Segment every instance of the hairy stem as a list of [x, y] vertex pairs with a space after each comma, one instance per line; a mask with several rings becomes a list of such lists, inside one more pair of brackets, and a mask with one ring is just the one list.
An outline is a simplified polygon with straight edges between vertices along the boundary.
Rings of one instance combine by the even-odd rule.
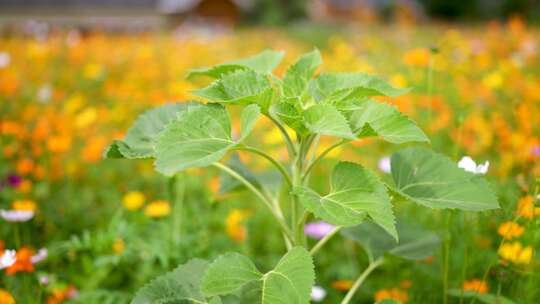
[[371, 273], [374, 270], [384, 262], [384, 258], [380, 258], [369, 264], [367, 268], [362, 273], [355, 282], [342, 301], [341, 304], [348, 304], [358, 289], [362, 284], [365, 280]]
[[291, 177], [283, 165], [276, 160], [272, 157], [263, 151], [253, 147], [245, 146], [240, 146], [234, 149], [238, 150], [247, 151], [248, 151], [256, 154], [261, 156], [266, 159], [274, 165], [282, 175], [290, 188], [292, 185]]
[[296, 153], [296, 149], [294, 145], [292, 140], [282, 124], [277, 120], [270, 115], [266, 115], [278, 128], [282, 134], [286, 143], [290, 159], [292, 159]]
[[325, 236], [320, 240], [316, 243], [316, 244], [310, 251], [310, 253], [312, 256], [316, 254], [330, 239], [342, 229], [342, 226], [337, 226]]
[[282, 216], [280, 211], [277, 211], [273, 204], [266, 198], [262, 192], [261, 192], [251, 183], [235, 171], [227, 166], [217, 162], [212, 165], [225, 172], [242, 183], [260, 199], [264, 203], [280, 226], [283, 232], [291, 241], [295, 239], [290, 229], [285, 222]]
[[342, 140], [338, 142], [325, 149], [323, 152], [312, 161], [305, 171], [303, 175], [302, 180], [303, 181], [308, 177], [310, 172], [317, 163], [329, 153], [336, 148], [349, 141], [345, 140]]

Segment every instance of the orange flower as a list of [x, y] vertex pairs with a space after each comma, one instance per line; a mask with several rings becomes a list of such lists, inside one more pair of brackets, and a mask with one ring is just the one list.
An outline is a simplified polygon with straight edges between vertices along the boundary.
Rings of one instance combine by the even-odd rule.
[[67, 136], [63, 135], [65, 136], [59, 135], [61, 136], [52, 136], [48, 139], [47, 144], [47, 148], [52, 152], [56, 153], [60, 153], [65, 152], [70, 149], [71, 145], [71, 138]]
[[463, 284], [463, 291], [472, 291], [478, 293], [483, 294], [488, 292], [488, 286], [486, 282], [481, 280], [476, 279], [472, 279], [472, 280], [465, 281]]
[[11, 294], [7, 291], [3, 289], [0, 289], [0, 304], [14, 304], [16, 303], [15, 300]]
[[90, 163], [93, 163], [98, 161], [101, 159], [102, 155], [104, 149], [107, 144], [107, 140], [103, 137], [92, 137], [87, 143], [82, 152], [82, 156], [84, 160]]
[[19, 272], [34, 272], [34, 266], [31, 260], [33, 254], [32, 250], [26, 247], [21, 247], [16, 253], [16, 262], [5, 270], [6, 275], [13, 275]]
[[520, 225], [514, 222], [509, 221], [504, 223], [499, 226], [498, 233], [500, 235], [505, 239], [509, 240], [513, 238], [518, 237], [522, 235], [524, 231], [524, 228]]
[[353, 281], [349, 280], [336, 280], [331, 283], [331, 287], [334, 289], [341, 291], [347, 291], [352, 287], [353, 283]]
[[535, 207], [534, 202], [534, 198], [531, 194], [527, 196], [523, 197], [519, 200], [517, 208], [517, 214], [522, 217], [527, 219], [531, 219], [535, 216], [540, 216], [540, 207]]
[[58, 304], [62, 303], [66, 300], [73, 298], [77, 293], [77, 289], [74, 286], [70, 285], [69, 286], [62, 288], [57, 288], [53, 289], [51, 293], [47, 299], [47, 304]]
[[37, 208], [37, 206], [35, 202], [31, 200], [17, 200], [12, 203], [12, 208], [16, 210], [27, 211], [35, 211]]
[[31, 173], [34, 168], [35, 164], [33, 160], [28, 158], [24, 158], [17, 161], [16, 165], [16, 169], [17, 173], [21, 175], [25, 175]]
[[426, 67], [429, 63], [430, 51], [424, 48], [418, 48], [409, 51], [405, 54], [403, 59], [404, 59], [405, 64], [415, 66], [422, 67]]
[[145, 207], [144, 212], [147, 216], [155, 218], [164, 217], [170, 214], [171, 210], [171, 208], [169, 202], [164, 200], [158, 200], [150, 203]]
[[384, 289], [377, 291], [374, 297], [375, 298], [375, 302], [378, 302], [387, 299], [394, 300], [398, 301], [402, 303], [406, 303], [409, 299], [407, 292], [404, 291], [398, 288], [394, 288], [390, 289]]

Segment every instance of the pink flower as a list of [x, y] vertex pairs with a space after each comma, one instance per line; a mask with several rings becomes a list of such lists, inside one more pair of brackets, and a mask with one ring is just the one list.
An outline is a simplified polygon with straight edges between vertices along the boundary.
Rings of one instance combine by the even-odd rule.
[[308, 236], [315, 239], [320, 239], [322, 238], [332, 231], [335, 227], [335, 226], [326, 222], [322, 221], [317, 221], [319, 222], [314, 222], [306, 224], [304, 227], [304, 233]]

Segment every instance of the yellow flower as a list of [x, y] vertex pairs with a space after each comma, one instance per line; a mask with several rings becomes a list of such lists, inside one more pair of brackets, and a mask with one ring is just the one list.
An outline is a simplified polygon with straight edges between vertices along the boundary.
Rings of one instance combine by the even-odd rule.
[[501, 236], [505, 239], [509, 240], [518, 237], [522, 235], [524, 231], [524, 228], [520, 225], [514, 222], [509, 221], [504, 223], [499, 226], [498, 233]]
[[476, 279], [472, 279], [472, 280], [465, 281], [463, 284], [463, 291], [473, 291], [477, 293], [483, 294], [488, 292], [488, 286], [486, 282], [481, 280]]
[[157, 200], [148, 204], [145, 208], [144, 212], [147, 216], [155, 218], [163, 217], [169, 215], [171, 211], [171, 209], [170, 205], [168, 201], [161, 200]]
[[540, 207], [535, 207], [534, 202], [534, 197], [530, 195], [529, 195], [520, 199], [518, 203], [517, 210], [517, 214], [522, 217], [527, 219], [531, 219], [535, 217], [540, 215]]
[[418, 48], [408, 51], [404, 56], [404, 60], [405, 64], [415, 66], [422, 67], [426, 67], [429, 63], [429, 59], [430, 55], [429, 50], [428, 50], [424, 48]]
[[15, 300], [11, 294], [7, 291], [3, 289], [0, 289], [0, 304], [14, 304], [16, 303]]
[[402, 290], [398, 288], [394, 288], [390, 289], [384, 289], [377, 291], [374, 297], [375, 298], [375, 302], [378, 302], [387, 299], [395, 300], [402, 303], [406, 303], [407, 302], [409, 298], [407, 292]]
[[143, 204], [145, 200], [145, 197], [143, 193], [136, 191], [132, 191], [134, 192], [129, 192], [125, 194], [122, 200], [123, 207], [131, 211], [133, 211], [139, 209]]
[[483, 84], [489, 88], [491, 89], [495, 89], [500, 87], [503, 83], [503, 79], [501, 73], [497, 72], [493, 72], [486, 76], [483, 80]]
[[81, 128], [85, 128], [92, 124], [97, 118], [98, 117], [98, 113], [96, 109], [92, 107], [91, 107], [84, 110], [76, 116], [75, 121], [75, 123], [76, 127]]
[[241, 223], [248, 217], [250, 212], [245, 210], [237, 209], [232, 209], [229, 213], [227, 217], [225, 222], [226, 228], [226, 232], [229, 237], [238, 242], [244, 241], [246, 238], [247, 232], [246, 228]]
[[122, 254], [125, 248], [125, 243], [122, 239], [118, 239], [113, 243], [112, 248], [113, 252], [118, 255]]
[[532, 247], [528, 246], [524, 247], [518, 241], [513, 243], [506, 243], [501, 246], [498, 252], [499, 256], [505, 260], [516, 264], [520, 264], [525, 265], [529, 264], [531, 260], [533, 255], [533, 251]]
[[25, 211], [35, 211], [37, 208], [37, 206], [35, 202], [31, 200], [17, 200], [12, 203], [12, 208], [16, 210]]

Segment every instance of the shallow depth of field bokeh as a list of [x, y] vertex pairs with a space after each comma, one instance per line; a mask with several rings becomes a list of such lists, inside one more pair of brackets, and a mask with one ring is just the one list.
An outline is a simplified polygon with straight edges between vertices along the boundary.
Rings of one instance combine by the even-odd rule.
[[[412, 91], [389, 101], [414, 118], [430, 137], [432, 148], [456, 161], [468, 155], [479, 163], [490, 162], [487, 178], [498, 195], [501, 209], [484, 213], [453, 212], [450, 226], [445, 213], [404, 203], [395, 206], [396, 214], [411, 218], [449, 240], [448, 262], [439, 253], [417, 263], [394, 259], [374, 274], [358, 293], [354, 303], [371, 303], [388, 297], [407, 303], [443, 303], [444, 265], [448, 265], [448, 288], [503, 295], [516, 303], [536, 303], [540, 297], [540, 203], [538, 197], [540, 169], [540, 29], [525, 18], [516, 17], [467, 23], [434, 23], [404, 18], [386, 25], [372, 20], [337, 26], [303, 24], [292, 27], [243, 26], [226, 30], [190, 28], [112, 32], [99, 28], [82, 30], [66, 26], [30, 34], [11, 30], [0, 37], [0, 209], [4, 212], [33, 211], [33, 219], [14, 223], [6, 212], [0, 220], [0, 256], [6, 249], [16, 249], [16, 263], [0, 271], [0, 303], [65, 303], [129, 303], [134, 291], [153, 278], [194, 257], [213, 258], [226, 251], [235, 251], [257, 257], [257, 263], [272, 266], [285, 250], [279, 234], [268, 228], [275, 226], [249, 192], [220, 192], [219, 172], [212, 169], [187, 170], [173, 183], [153, 170], [151, 161], [102, 160], [103, 149], [114, 139], [121, 138], [136, 116], [150, 107], [169, 102], [196, 99], [189, 92], [209, 81], [185, 79], [188, 70], [258, 53], [264, 49], [285, 50], [286, 56], [276, 72], [280, 76], [299, 54], [319, 47], [324, 61], [321, 71], [358, 71], [378, 75], [398, 87], [410, 87]], [[315, 260], [318, 273], [316, 283], [328, 293], [322, 303], [336, 303], [365, 266], [366, 258], [360, 246], [335, 238]], [[396, 150], [380, 140], [358, 140], [352, 148], [334, 149], [331, 157], [357, 161], [378, 171], [379, 160]], [[269, 120], [260, 120], [261, 129], [248, 140], [274, 155], [287, 155], [279, 133], [270, 128]], [[240, 158], [260, 172], [270, 169], [268, 163], [240, 152]], [[312, 182], [323, 186], [327, 184], [328, 172], [318, 168]], [[458, 296], [448, 296], [448, 303], [470, 303], [472, 299]], [[332, 138], [322, 138], [320, 152], [332, 142]]]

